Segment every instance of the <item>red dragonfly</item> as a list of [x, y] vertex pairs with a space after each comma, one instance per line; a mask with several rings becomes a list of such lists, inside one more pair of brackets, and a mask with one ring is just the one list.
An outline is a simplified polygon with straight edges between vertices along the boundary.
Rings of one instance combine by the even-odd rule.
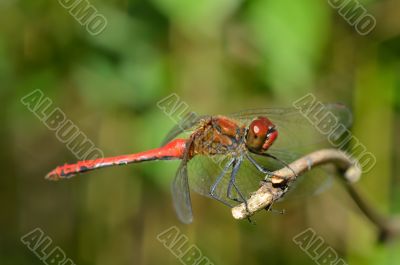
[[[292, 150], [305, 150], [314, 143], [319, 143], [328, 137], [318, 132], [316, 128], [299, 110], [292, 108], [284, 109], [259, 109], [245, 111], [229, 115], [203, 116], [192, 115], [177, 125], [167, 134], [166, 143], [162, 147], [138, 153], [113, 157], [82, 161], [57, 167], [45, 177], [50, 180], [57, 180], [71, 177], [77, 174], [105, 167], [156, 160], [165, 160], [180, 159], [181, 162], [172, 184], [172, 193], [175, 210], [180, 220], [185, 223], [192, 222], [192, 210], [189, 187], [200, 194], [213, 198], [230, 207], [238, 203], [245, 203], [251, 192], [256, 190], [259, 186], [260, 181], [268, 178], [273, 170], [283, 167], [300, 156], [301, 152], [296, 152]], [[325, 110], [335, 115], [339, 123], [347, 127], [351, 121], [351, 114], [345, 106], [338, 104], [325, 105]], [[180, 134], [185, 137], [177, 138]]]

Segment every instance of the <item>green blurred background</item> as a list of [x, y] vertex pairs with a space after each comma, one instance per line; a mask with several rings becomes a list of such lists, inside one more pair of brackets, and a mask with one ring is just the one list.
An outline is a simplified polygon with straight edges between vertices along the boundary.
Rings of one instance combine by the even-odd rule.
[[31, 1], [0, 0], [0, 70], [1, 102], [0, 159], [2, 165], [0, 187], [0, 264], [44, 264], [20, 241], [20, 237], [39, 226], [76, 264], [181, 264], [156, 238], [157, 234], [174, 225], [215, 264], [311, 264], [315, 263], [291, 241], [295, 235], [311, 227], [350, 264], [400, 264], [399, 243], [385, 246], [376, 243], [376, 229], [361, 215], [342, 188], [336, 184], [323, 194], [299, 202], [284, 215], [259, 213], [255, 218], [256, 225], [233, 219], [228, 208], [210, 199], [193, 195], [195, 221], [190, 225], [180, 225], [173, 211], [169, 186], [179, 162], [158, 162], [106, 169], [60, 182], [46, 182], [43, 176], [58, 164], [76, 161], [75, 157], [38, 118], [20, 102], [21, 97], [39, 88], [108, 156], [137, 152], [158, 146], [164, 135], [174, 123], [157, 107], [156, 102], [175, 92], [196, 113], [226, 113], [249, 108], [286, 106], [311, 91], [323, 102], [343, 102], [353, 110], [355, 122], [352, 131], [377, 159], [377, 164], [358, 184], [373, 206], [388, 215], [400, 212], [400, 142], [398, 138], [400, 127], [400, 36], [399, 1], [360, 1], [377, 20], [376, 28], [369, 35], [361, 36], [325, 0], [148, 0], [89, 0], [108, 23], [103, 32], [93, 37], [58, 1], [40, 0]]

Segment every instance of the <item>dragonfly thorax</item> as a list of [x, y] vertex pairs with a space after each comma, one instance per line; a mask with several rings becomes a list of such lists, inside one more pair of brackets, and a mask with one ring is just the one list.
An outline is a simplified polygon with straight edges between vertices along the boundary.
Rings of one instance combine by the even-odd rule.
[[200, 127], [191, 135], [193, 142], [191, 156], [198, 154], [209, 155], [214, 155], [225, 154], [228, 152], [237, 151], [241, 145], [245, 146], [244, 145], [245, 128], [239, 126], [233, 121], [225, 117], [219, 116], [215, 117], [212, 117], [204, 121]]

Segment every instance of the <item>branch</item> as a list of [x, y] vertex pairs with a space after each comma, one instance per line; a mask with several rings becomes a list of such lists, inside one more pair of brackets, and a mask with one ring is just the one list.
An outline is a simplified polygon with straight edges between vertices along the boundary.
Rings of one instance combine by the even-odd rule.
[[[250, 196], [247, 202], [247, 206], [243, 203], [237, 206], [232, 209], [232, 214], [235, 219], [244, 219], [249, 217], [261, 210], [269, 209], [273, 203], [283, 197], [286, 193], [291, 184], [297, 180], [297, 177], [317, 166], [329, 163], [334, 164], [341, 174], [340, 174], [349, 194], [360, 209], [371, 222], [379, 229], [380, 241], [386, 241], [395, 237], [400, 236], [400, 218], [389, 219], [382, 216], [372, 209], [355, 188], [352, 184], [359, 180], [362, 172], [358, 162], [354, 160], [344, 152], [336, 149], [323, 149], [304, 156], [293, 162], [289, 166], [292, 170], [287, 167], [275, 171], [270, 181], [263, 182], [260, 188]], [[284, 178], [278, 176], [286, 176]]]

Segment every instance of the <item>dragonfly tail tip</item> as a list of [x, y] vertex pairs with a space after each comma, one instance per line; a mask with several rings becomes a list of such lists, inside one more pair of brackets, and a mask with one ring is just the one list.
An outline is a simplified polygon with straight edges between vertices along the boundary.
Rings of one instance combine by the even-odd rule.
[[50, 172], [45, 176], [46, 181], [47, 180], [54, 181], [56, 181], [60, 179], [60, 177], [54, 170]]

